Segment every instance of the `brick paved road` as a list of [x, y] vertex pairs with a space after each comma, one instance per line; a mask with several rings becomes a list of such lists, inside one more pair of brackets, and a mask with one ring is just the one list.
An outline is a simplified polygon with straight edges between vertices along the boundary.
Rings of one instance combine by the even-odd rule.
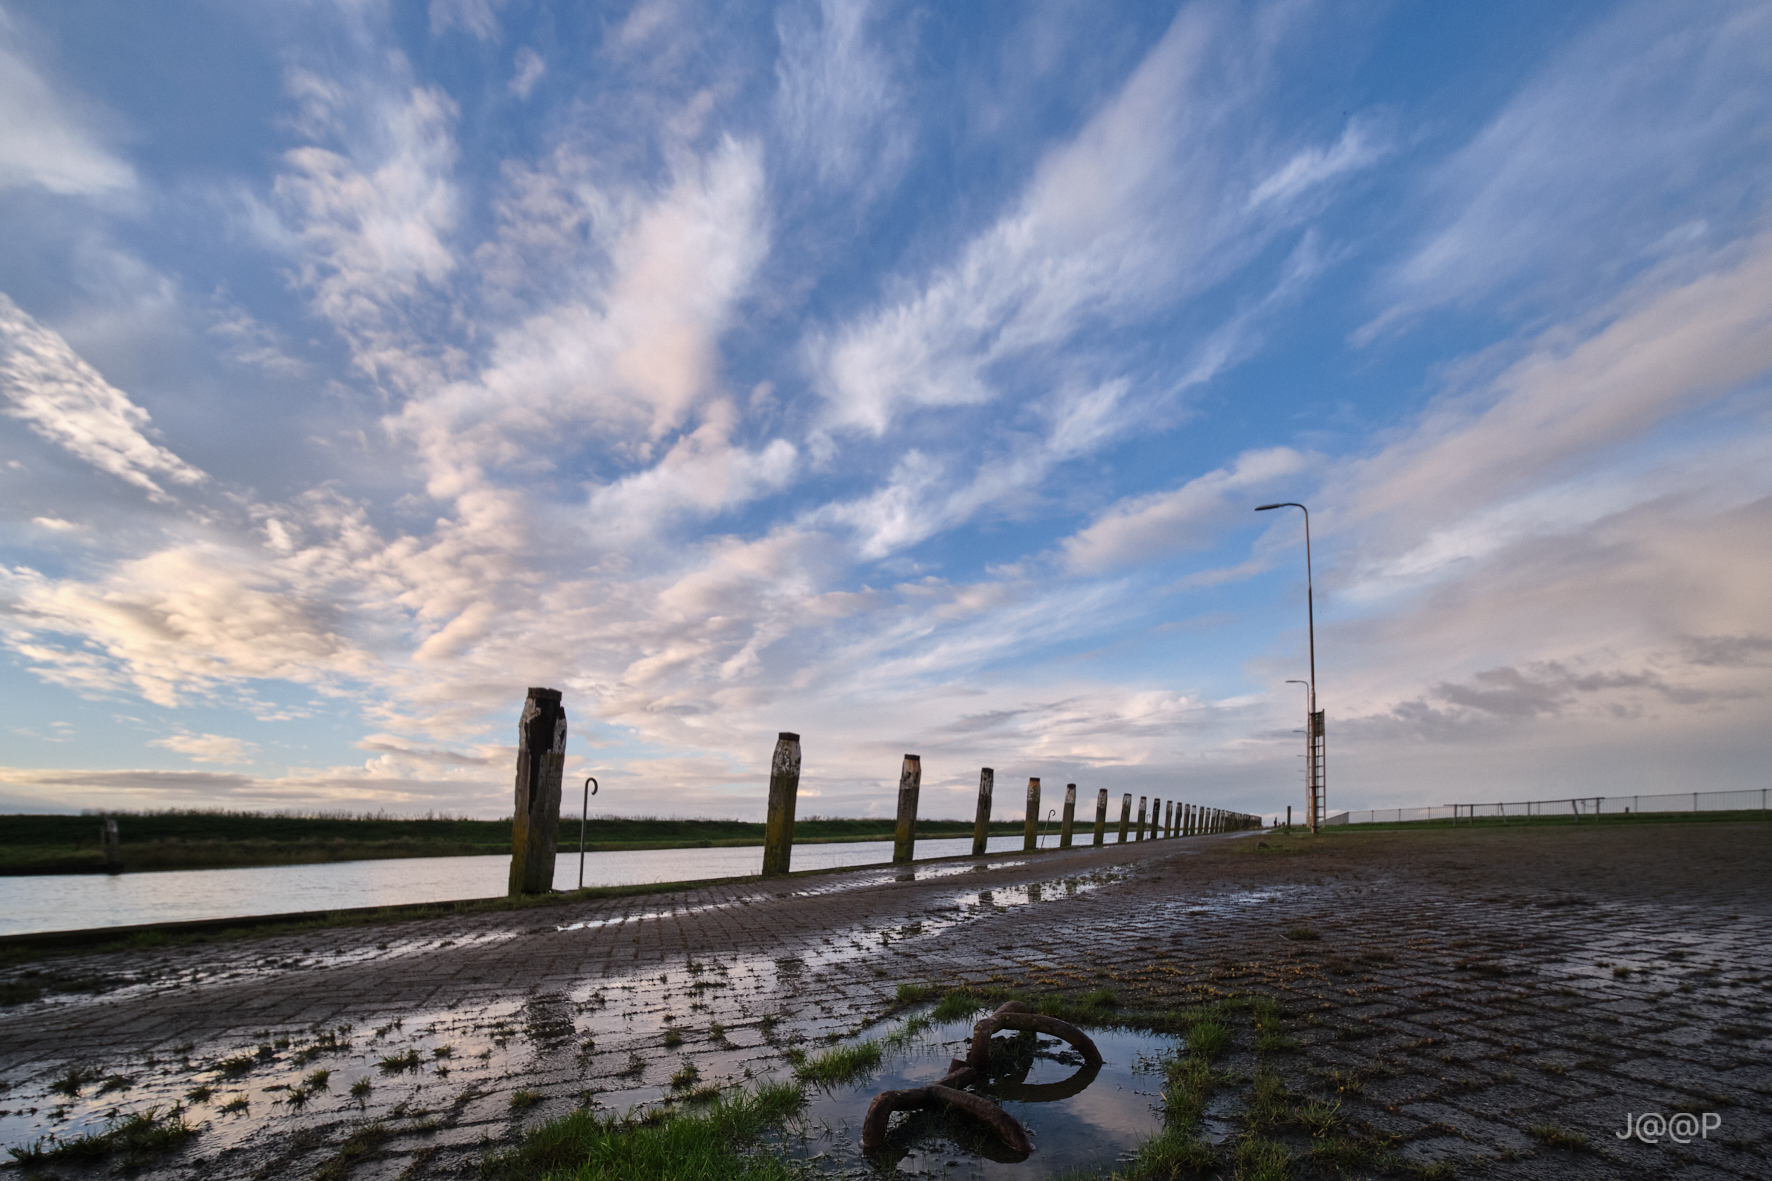
[[[1190, 839], [827, 875], [550, 907], [49, 961], [37, 968], [103, 979], [107, 992], [60, 994], [0, 1011], [0, 1143], [12, 1146], [101, 1126], [107, 1114], [185, 1101], [206, 1131], [145, 1175], [206, 1178], [306, 1175], [358, 1135], [356, 1178], [440, 1175], [474, 1165], [486, 1147], [588, 1099], [614, 1111], [659, 1098], [686, 1062], [715, 1083], [781, 1073], [784, 1048], [854, 1031], [884, 1010], [901, 981], [1116, 990], [1127, 1004], [1162, 1006], [1256, 991], [1280, 998], [1299, 1049], [1269, 1056], [1295, 1090], [1334, 1098], [1351, 1125], [1424, 1168], [1444, 1160], [1498, 1177], [1769, 1177], [1772, 892], [1765, 890], [1769, 825], [1694, 825], [1339, 834], [1317, 841], [1255, 837]], [[1626, 1113], [1717, 1112], [1722, 1126], [1689, 1146], [1618, 1141]], [[1550, 1123], [1589, 1136], [1587, 1151], [1547, 1146], [1527, 1130]], [[1246, 1074], [1256, 1059], [1247, 1029], [1224, 1061]]]

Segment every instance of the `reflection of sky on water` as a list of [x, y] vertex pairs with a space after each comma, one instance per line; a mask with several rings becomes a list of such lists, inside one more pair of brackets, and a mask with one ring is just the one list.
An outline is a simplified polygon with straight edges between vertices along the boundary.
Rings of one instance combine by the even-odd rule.
[[[375, 860], [287, 866], [129, 873], [113, 877], [100, 874], [0, 877], [0, 934], [58, 930], [482, 898], [505, 894], [510, 858], [491, 856]], [[761, 872], [761, 847], [618, 851], [585, 854], [584, 882], [588, 887], [743, 876]], [[877, 841], [795, 846], [792, 867], [798, 871], [889, 862], [893, 842]], [[959, 856], [971, 852], [968, 838], [918, 841], [918, 859]], [[579, 883], [579, 855], [562, 849], [556, 861], [555, 888], [571, 890]], [[991, 837], [987, 850], [1001, 852], [1021, 848], [1021, 835]]]
[[[930, 1172], [951, 1178], [1031, 1179], [1083, 1168], [1109, 1169], [1162, 1127], [1161, 1078], [1156, 1064], [1180, 1045], [1177, 1038], [1148, 1032], [1089, 1029], [1088, 1033], [1105, 1058], [1101, 1070], [1083, 1091], [1052, 1102], [1002, 1101], [1002, 1106], [1028, 1129], [1035, 1147], [1032, 1156], [1020, 1164], [993, 1160], [978, 1154], [970, 1117], [922, 1113], [897, 1117], [887, 1150], [899, 1173]], [[973, 1020], [933, 1026], [901, 1051], [888, 1047], [884, 1065], [869, 1079], [855, 1086], [811, 1093], [806, 1115], [810, 1133], [794, 1154], [815, 1159], [823, 1172], [845, 1177], [873, 1176], [878, 1169], [860, 1153], [860, 1127], [871, 1099], [881, 1091], [922, 1085], [945, 1076], [950, 1058], [965, 1056]], [[1023, 1082], [1035, 1086], [1064, 1083], [1081, 1068], [1059, 1059], [1070, 1047], [1041, 1034], [1036, 1040], [1040, 1050]], [[1006, 1032], [997, 1036], [1005, 1042], [1016, 1035]]]

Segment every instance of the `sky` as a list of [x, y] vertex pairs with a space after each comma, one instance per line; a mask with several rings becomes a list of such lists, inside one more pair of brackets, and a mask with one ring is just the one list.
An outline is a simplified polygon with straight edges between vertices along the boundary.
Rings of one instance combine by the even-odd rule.
[[1018, 817], [1026, 777], [1266, 814], [1302, 805], [1307, 622], [1304, 514], [1265, 502], [1308, 504], [1318, 706], [1326, 712], [1330, 810], [1764, 786], [1772, 703], [1772, 6], [1726, 0], [1635, 3], [790, 3], [288, 0], [259, 4], [0, 0], [0, 811], [201, 808], [508, 815], [525, 688], [561, 689], [569, 721], [567, 811], [588, 774], [607, 814], [761, 818], [776, 732], [802, 735], [801, 815], [891, 815], [902, 754], [922, 755], [924, 816], [971, 817], [980, 766], [995, 768], [999, 816]]

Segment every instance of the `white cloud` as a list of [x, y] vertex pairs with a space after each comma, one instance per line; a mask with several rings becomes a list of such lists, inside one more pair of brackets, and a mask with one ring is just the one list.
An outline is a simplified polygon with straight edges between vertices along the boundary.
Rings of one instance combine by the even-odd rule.
[[0, 9], [0, 190], [32, 186], [60, 195], [94, 195], [133, 188], [137, 181], [131, 167], [104, 147], [78, 104], [56, 90], [31, 61], [14, 19]]
[[1368, 167], [1388, 152], [1388, 146], [1369, 125], [1361, 121], [1351, 121], [1337, 143], [1327, 149], [1312, 147], [1298, 152], [1279, 169], [1255, 186], [1249, 200], [1251, 207], [1274, 201], [1288, 201], [1341, 175]]
[[438, 35], [452, 28], [458, 28], [481, 41], [496, 41], [498, 36], [497, 10], [504, 7], [508, 0], [431, 0], [428, 13], [432, 35]]
[[537, 83], [546, 71], [546, 64], [539, 54], [528, 46], [521, 46], [516, 52], [514, 59], [515, 72], [508, 85], [509, 92], [520, 100], [527, 100]]
[[237, 765], [251, 761], [254, 745], [235, 737], [211, 734], [180, 733], [150, 741], [148, 745], [161, 747], [188, 756], [193, 762]]
[[1751, 0], [1710, 0], [1674, 6], [1647, 0], [1623, 6], [1549, 61], [1474, 138], [1435, 170], [1412, 203], [1431, 209], [1428, 224], [1384, 280], [1385, 311], [1354, 335], [1358, 344], [1430, 307], [1474, 301], [1525, 275], [1542, 284], [1561, 314], [1578, 291], [1606, 288], [1591, 279], [1652, 261], [1671, 234], [1690, 234], [1697, 210], [1731, 223], [1760, 201], [1763, 153], [1755, 144], [1765, 118], [1764, 80], [1772, 70], [1772, 12]]
[[357, 367], [371, 377], [410, 391], [445, 375], [457, 360], [448, 347], [406, 330], [407, 303], [439, 289], [458, 265], [448, 240], [459, 216], [459, 197], [451, 175], [458, 155], [452, 129], [458, 111], [452, 99], [436, 88], [413, 86], [404, 90], [349, 86], [296, 69], [289, 74], [289, 87], [301, 105], [301, 124], [311, 136], [335, 139], [342, 151], [313, 144], [288, 151], [274, 189], [292, 220], [300, 258], [299, 281], [311, 293], [315, 308], [352, 346]]
[[150, 416], [73, 352], [58, 334], [40, 324], [0, 293], [0, 395], [6, 399], [5, 415], [24, 421], [35, 433], [61, 446], [76, 457], [147, 492], [155, 500], [169, 499], [155, 476], [184, 484], [203, 483], [206, 475], [147, 437]]
[[[586, 195], [551, 185], [530, 186], [531, 199], [511, 206], [509, 242], [546, 241], [559, 220], [593, 223], [607, 250], [605, 269], [587, 276], [573, 297], [539, 311], [497, 335], [488, 365], [471, 381], [461, 381], [407, 404], [390, 425], [417, 441], [431, 466], [433, 495], [451, 496], [478, 484], [485, 468], [528, 458], [526, 439], [577, 436], [589, 426], [613, 436], [613, 451], [631, 459], [650, 460], [655, 442], [684, 425], [717, 395], [718, 342], [768, 245], [762, 205], [762, 168], [756, 148], [727, 139], [702, 158], [682, 159], [668, 188], [657, 194]], [[572, 168], [569, 156], [555, 160], [557, 166]]]
[[[1067, 563], [1073, 571], [1096, 572], [1130, 562], [1158, 560], [1179, 550], [1209, 545], [1218, 531], [1253, 508], [1250, 495], [1257, 489], [1275, 487], [1284, 479], [1295, 477], [1308, 468], [1309, 458], [1290, 448], [1280, 447], [1240, 454], [1233, 464], [1195, 478], [1176, 489], [1129, 497], [1110, 507], [1091, 524], [1062, 542]], [[1233, 502], [1231, 492], [1241, 494]]]
[[776, 115], [788, 144], [822, 184], [853, 189], [864, 197], [890, 186], [908, 161], [912, 144], [911, 119], [895, 67], [879, 41], [869, 36], [872, 5], [866, 0], [818, 0], [817, 4], [786, 5], [779, 12], [776, 24], [782, 50], [777, 61]]

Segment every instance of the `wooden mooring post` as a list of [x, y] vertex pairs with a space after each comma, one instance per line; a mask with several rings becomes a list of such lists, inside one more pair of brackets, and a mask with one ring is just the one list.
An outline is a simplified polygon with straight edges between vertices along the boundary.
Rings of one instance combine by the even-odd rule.
[[100, 831], [100, 843], [104, 859], [105, 872], [113, 875], [122, 873], [120, 851], [120, 839], [118, 827], [115, 817], [105, 813], [101, 818]]
[[768, 795], [764, 854], [762, 872], [764, 876], [784, 876], [790, 872], [798, 786], [802, 760], [799, 734], [779, 731], [777, 744], [772, 759]]
[[1165, 801], [1163, 825], [1163, 834], [1165, 838], [1173, 838], [1173, 825], [1175, 806], [1173, 801]]
[[530, 687], [520, 720], [514, 800], [512, 857], [507, 890], [511, 897], [550, 892], [553, 888], [563, 770], [567, 736], [567, 721], [559, 690]]
[[1142, 842], [1145, 838], [1147, 797], [1141, 796], [1138, 801], [1137, 816], [1137, 822], [1135, 832], [1135, 842]]
[[981, 856], [987, 851], [994, 782], [994, 770], [989, 767], [981, 768], [973, 840], [972, 855]]
[[1032, 777], [1029, 781], [1026, 797], [1026, 807], [1024, 825], [1024, 852], [1037, 849], [1040, 796], [1040, 778]]
[[1124, 793], [1122, 801], [1122, 806], [1118, 829], [1118, 843], [1126, 843], [1127, 839], [1131, 813], [1131, 806], [1132, 797], [1130, 793]]
[[1108, 791], [1104, 788], [1098, 790], [1093, 837], [1093, 846], [1100, 846], [1104, 845], [1108, 797]]
[[915, 832], [921, 772], [920, 755], [906, 754], [903, 759], [898, 792], [893, 862], [897, 864], [910, 863], [914, 856]]
[[1068, 848], [1072, 846], [1073, 829], [1077, 786], [1073, 783], [1066, 785], [1063, 807], [1059, 848]]

